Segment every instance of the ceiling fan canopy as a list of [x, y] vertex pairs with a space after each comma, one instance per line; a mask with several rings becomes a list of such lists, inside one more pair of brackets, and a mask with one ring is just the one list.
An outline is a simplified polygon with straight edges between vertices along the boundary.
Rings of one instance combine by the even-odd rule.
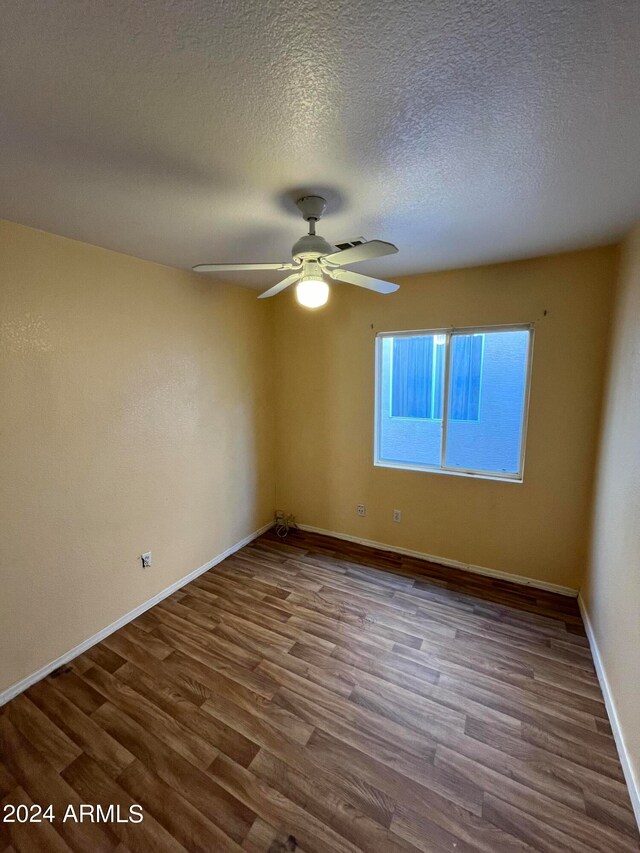
[[300, 238], [292, 248], [292, 261], [281, 263], [242, 263], [200, 264], [193, 267], [193, 271], [205, 273], [232, 271], [271, 270], [290, 271], [291, 274], [261, 294], [257, 298], [269, 298], [296, 283], [296, 295], [299, 302], [307, 307], [316, 308], [326, 303], [329, 293], [326, 276], [336, 281], [351, 284], [383, 294], [391, 293], [399, 289], [399, 285], [347, 270], [342, 267], [398, 252], [396, 245], [380, 240], [374, 240], [360, 243], [341, 250], [337, 249], [316, 233], [315, 226], [325, 211], [326, 201], [323, 197], [310, 195], [298, 199], [297, 205], [309, 227], [308, 233]]

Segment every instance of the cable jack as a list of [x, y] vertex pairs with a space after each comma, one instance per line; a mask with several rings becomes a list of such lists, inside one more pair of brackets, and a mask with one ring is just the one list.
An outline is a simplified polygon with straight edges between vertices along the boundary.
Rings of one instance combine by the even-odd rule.
[[275, 532], [278, 537], [285, 538], [291, 530], [297, 529], [297, 525], [295, 521], [295, 516], [289, 512], [288, 514], [281, 510], [276, 510], [275, 515]]

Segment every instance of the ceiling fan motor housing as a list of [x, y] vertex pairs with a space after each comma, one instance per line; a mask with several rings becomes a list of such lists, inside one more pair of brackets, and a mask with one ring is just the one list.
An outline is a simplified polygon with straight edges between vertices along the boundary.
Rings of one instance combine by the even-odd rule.
[[305, 235], [296, 242], [292, 248], [292, 255], [295, 261], [300, 261], [310, 259], [314, 259], [334, 252], [335, 248], [319, 235]]

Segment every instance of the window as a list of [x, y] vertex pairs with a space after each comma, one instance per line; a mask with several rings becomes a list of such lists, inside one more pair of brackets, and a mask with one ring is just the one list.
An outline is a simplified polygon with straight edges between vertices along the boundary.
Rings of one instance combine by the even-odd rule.
[[533, 331], [528, 326], [401, 333], [381, 333], [376, 340], [377, 350], [375, 464], [390, 467], [433, 470], [517, 480], [522, 480], [526, 417]]

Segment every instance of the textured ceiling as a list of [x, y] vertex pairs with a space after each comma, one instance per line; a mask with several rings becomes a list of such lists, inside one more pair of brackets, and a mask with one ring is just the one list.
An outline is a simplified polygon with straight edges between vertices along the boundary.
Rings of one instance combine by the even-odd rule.
[[[290, 246], [305, 229], [289, 199], [298, 190], [324, 191], [331, 204], [319, 230], [330, 242], [359, 235], [396, 242], [401, 254], [368, 265], [363, 271], [392, 275], [552, 252], [616, 239], [640, 213], [640, 2], [636, 0], [337, 0], [234, 0], [137, 0], [3, 0], [0, 33], [0, 217], [180, 267], [210, 261], [288, 260]], [[279, 276], [275, 273], [241, 279], [261, 286]]]

